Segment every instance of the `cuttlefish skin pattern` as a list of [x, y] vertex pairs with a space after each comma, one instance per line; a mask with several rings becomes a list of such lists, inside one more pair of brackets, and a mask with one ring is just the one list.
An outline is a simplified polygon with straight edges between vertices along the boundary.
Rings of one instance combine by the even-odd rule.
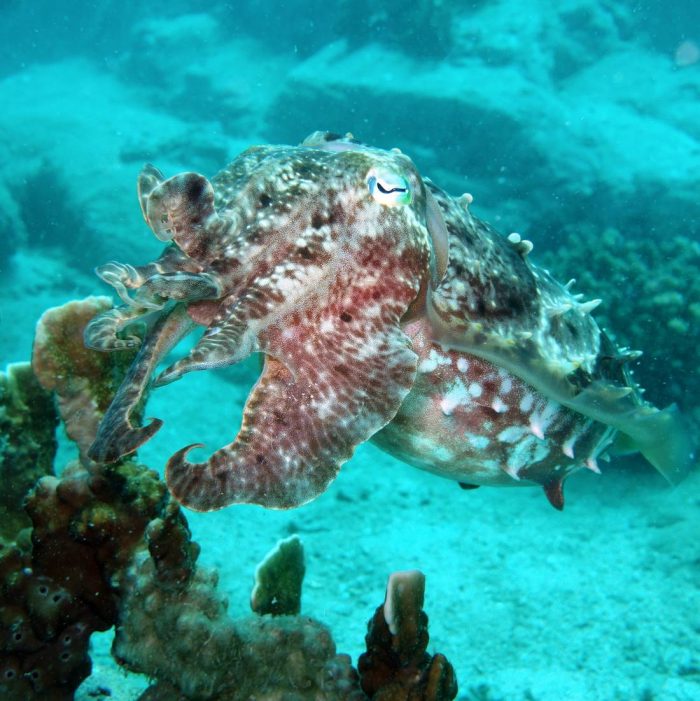
[[[86, 330], [86, 344], [105, 352], [141, 346], [132, 369], [103, 420], [89, 456], [108, 463], [134, 451], [162, 425], [158, 418], [145, 427], [133, 427], [129, 416], [147, 389], [159, 361], [186, 335], [203, 326], [205, 332], [192, 351], [156, 376], [155, 387], [175, 380], [187, 372], [229, 365], [257, 352], [264, 356], [263, 370], [246, 403], [241, 428], [235, 440], [199, 463], [188, 462], [189, 445], [169, 459], [165, 477], [175, 498], [194, 510], [208, 511], [238, 502], [287, 509], [307, 502], [325, 490], [357, 445], [370, 439], [404, 461], [467, 485], [541, 484], [552, 505], [563, 507], [563, 479], [582, 466], [598, 471], [596, 458], [621, 430], [671, 479], [682, 477], [693, 456], [674, 410], [660, 411], [642, 401], [623, 365], [637, 354], [616, 350], [589, 314], [597, 302], [584, 303], [527, 259], [531, 245], [515, 234], [506, 239], [471, 214], [468, 197], [452, 198], [420, 175], [412, 161], [400, 152], [369, 148], [351, 138], [317, 132], [298, 146], [250, 147], [210, 181], [193, 172], [166, 179], [151, 165], [138, 178], [139, 200], [148, 226], [167, 246], [157, 261], [141, 266], [113, 262], [98, 268], [98, 275], [115, 289], [124, 304], [95, 318]], [[644, 444], [644, 436], [656, 430], [672, 434], [663, 450]]]

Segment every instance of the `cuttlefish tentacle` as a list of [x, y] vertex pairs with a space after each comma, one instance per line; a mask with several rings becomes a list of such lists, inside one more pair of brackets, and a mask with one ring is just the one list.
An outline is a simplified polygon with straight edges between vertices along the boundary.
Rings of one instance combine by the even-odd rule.
[[107, 463], [114, 462], [123, 456], [133, 452], [158, 431], [162, 424], [161, 419], [152, 419], [148, 426], [134, 427], [131, 422], [131, 414], [142, 398], [157, 364], [174, 345], [192, 330], [194, 322], [189, 318], [185, 304], [177, 304], [171, 311], [163, 313], [150, 330], [110, 406], [100, 424], [96, 438], [88, 452], [89, 457], [96, 462]]
[[262, 374], [246, 404], [241, 430], [233, 442], [215, 452], [206, 462], [193, 464], [187, 461], [187, 453], [196, 446], [188, 446], [172, 456], [165, 471], [169, 489], [181, 503], [194, 510], [205, 511], [221, 508], [233, 503], [257, 503], [272, 508], [290, 508], [309, 501], [325, 490], [354, 449], [392, 419], [414, 381], [418, 361], [409, 340], [401, 330], [395, 312], [375, 317], [357, 310], [340, 318], [324, 311], [293, 325], [271, 327], [260, 341], [268, 349]]

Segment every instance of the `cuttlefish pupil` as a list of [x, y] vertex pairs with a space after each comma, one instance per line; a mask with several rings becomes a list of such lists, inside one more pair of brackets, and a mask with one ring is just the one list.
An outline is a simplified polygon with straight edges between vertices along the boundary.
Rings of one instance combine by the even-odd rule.
[[371, 196], [381, 204], [388, 206], [403, 205], [410, 204], [412, 199], [409, 185], [404, 177], [394, 174], [370, 174], [367, 180], [368, 188]]
[[407, 188], [395, 187], [387, 189], [383, 185], [380, 181], [376, 181], [376, 185], [380, 192], [385, 193], [383, 194], [388, 194], [396, 192], [407, 192]]

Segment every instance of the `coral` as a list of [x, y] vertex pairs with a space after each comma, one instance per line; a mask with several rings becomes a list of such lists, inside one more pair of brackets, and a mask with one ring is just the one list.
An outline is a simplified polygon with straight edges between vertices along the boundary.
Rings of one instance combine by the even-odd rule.
[[56, 392], [60, 414], [68, 435], [78, 446], [80, 454], [84, 457], [96, 434], [99, 423], [135, 355], [133, 351], [123, 350], [118, 353], [99, 353], [87, 348], [83, 341], [83, 332], [86, 325], [95, 315], [111, 308], [112, 300], [106, 297], [89, 297], [83, 300], [71, 302], [48, 310], [41, 317], [37, 325], [33, 349], [32, 366], [39, 381], [46, 390]]
[[225, 602], [216, 590], [217, 576], [213, 573], [197, 569], [190, 583], [181, 587], [171, 587], [161, 581], [151, 558], [140, 557], [126, 574], [123, 590], [122, 610], [113, 648], [117, 660], [129, 670], [144, 673], [157, 680], [155, 687], [148, 690], [141, 699], [215, 699], [219, 701], [242, 701], [249, 698], [274, 699], [293, 694], [296, 698], [323, 699], [362, 699], [348, 656], [337, 655], [330, 632], [321, 624], [309, 618], [298, 616], [259, 617], [234, 620], [228, 617]]
[[[155, 472], [127, 460], [107, 466], [84, 458], [69, 465], [58, 477], [50, 474], [54, 450], [53, 434], [56, 418], [50, 397], [41, 390], [27, 365], [13, 367], [2, 379], [4, 455], [23, 455], [24, 481], [37, 480], [25, 501], [27, 527], [17, 533], [13, 543], [0, 543], [0, 697], [7, 701], [70, 701], [81, 682], [91, 673], [90, 634], [115, 628], [113, 655], [126, 669], [147, 674], [154, 682], [140, 701], [246, 701], [253, 698], [263, 701], [361, 701], [366, 698], [348, 655], [337, 654], [332, 637], [326, 626], [306, 616], [285, 614], [299, 609], [304, 568], [303, 550], [298, 537], [281, 541], [258, 568], [252, 606], [263, 614], [234, 621], [227, 614], [226, 603], [216, 589], [217, 576], [196, 566], [200, 546], [193, 542], [184, 516]], [[376, 698], [449, 701], [457, 690], [451, 666], [441, 655], [427, 656], [427, 618], [421, 609], [423, 580], [419, 572], [391, 576], [385, 605], [379, 608], [370, 626], [368, 653], [362, 657], [363, 685]], [[48, 311], [39, 325], [33, 361], [40, 383], [57, 394], [61, 416], [71, 436], [84, 447], [91, 441], [100, 416], [123, 374], [119, 365], [79, 346], [84, 324], [107, 302], [93, 298]], [[85, 425], [80, 426], [80, 409], [85, 413]]]
[[301, 608], [302, 586], [305, 570], [303, 547], [299, 537], [295, 535], [280, 541], [258, 566], [255, 573], [255, 585], [251, 594], [251, 609], [258, 614], [285, 615], [299, 614]]
[[[171, 521], [181, 529], [187, 529], [177, 506], [168, 502], [166, 489], [155, 473], [133, 463], [124, 463], [115, 467], [93, 466], [87, 469], [75, 462], [65, 470], [61, 479], [52, 476], [42, 477], [26, 503], [32, 526], [30, 547], [23, 552], [18, 546], [7, 546], [2, 553], [0, 593], [1, 626], [0, 665], [16, 672], [10, 681], [5, 674], [5, 699], [71, 699], [75, 689], [90, 672], [88, 643], [91, 632], [107, 630], [117, 622], [119, 592], [117, 576], [131, 560], [135, 551], [142, 547], [147, 525]], [[172, 536], [173, 542], [189, 541], [189, 532]]]
[[55, 431], [58, 421], [51, 394], [41, 387], [33, 373], [29, 363], [16, 363], [8, 366], [5, 372], [0, 374], [0, 481], [3, 486], [0, 495], [0, 538], [10, 541], [14, 540], [21, 529], [30, 526], [29, 520], [21, 507], [27, 493], [40, 477], [52, 473], [56, 447]]
[[443, 655], [437, 654], [431, 657], [426, 651], [429, 639], [427, 616], [422, 609], [424, 597], [424, 575], [416, 570], [395, 573], [390, 576], [384, 604], [378, 607], [369, 624], [366, 640], [367, 652], [360, 656], [358, 666], [363, 691], [374, 701], [451, 701], [457, 694], [457, 683], [453, 668]]
[[16, 472], [15, 508], [27, 492], [23, 525], [28, 527], [0, 549], [0, 696], [10, 701], [55, 700], [72, 699], [76, 687], [90, 673], [89, 638], [93, 631], [105, 631], [115, 624], [118, 610], [118, 574], [128, 565], [137, 549], [143, 548], [147, 525], [154, 544], [154, 556], [162, 567], [174, 560], [178, 548], [196, 557], [194, 546], [185, 547], [190, 535], [176, 505], [169, 502], [166, 488], [155, 473], [128, 461], [111, 467], [88, 462], [69, 465], [58, 478], [50, 474], [55, 451], [56, 415], [50, 391], [56, 393], [62, 418], [71, 437], [85, 446], [92, 440], [101, 413], [122, 377], [121, 364], [93, 351], [83, 349], [82, 330], [91, 316], [110, 302], [93, 298], [48, 311], [38, 326], [33, 361], [37, 379], [28, 365], [12, 366], [2, 381], [2, 404], [3, 470]]
[[626, 236], [613, 228], [601, 232], [592, 226], [585, 228], [578, 225], [576, 230], [565, 231], [559, 247], [540, 256], [540, 261], [558, 277], [577, 277], [576, 288], [588, 295], [592, 294], [603, 299], [603, 303], [596, 311], [597, 320], [619, 344], [643, 350], [644, 354], [634, 365], [635, 377], [648, 392], [648, 398], [660, 406], [676, 402], [689, 413], [696, 426], [700, 426], [700, 375], [697, 371], [697, 349], [700, 344], [700, 279], [697, 274], [700, 264], [700, 243], [687, 237], [661, 234]]
[[196, 700], [237, 701], [281, 698], [362, 701], [365, 692], [372, 699], [386, 701], [451, 701], [457, 695], [457, 682], [451, 665], [443, 655], [427, 655], [427, 615], [422, 611], [424, 576], [418, 571], [395, 573], [390, 577], [385, 601], [370, 620], [366, 652], [359, 659], [362, 692], [348, 656], [337, 654], [330, 632], [316, 620], [299, 615], [261, 616], [233, 621], [226, 614], [226, 603], [216, 591], [217, 575], [198, 568], [188, 583], [174, 587], [162, 581], [152, 559], [142, 554], [128, 571], [123, 584], [122, 611], [113, 649], [118, 661], [129, 670], [143, 673], [158, 681], [142, 695], [140, 701]]
[[[277, 586], [292, 581], [300, 590], [303, 573], [303, 550], [296, 536], [280, 542], [258, 567], [254, 595], [258, 591], [261, 610], [270, 607], [276, 615], [233, 620], [226, 615], [226, 603], [216, 591], [217, 574], [194, 567], [194, 562], [181, 547], [171, 562], [175, 570], [192, 572], [175, 583], [168, 575], [172, 568], [158, 568], [153, 540], [149, 537], [150, 557], [140, 554], [125, 574], [121, 587], [123, 594], [113, 653], [119, 662], [129, 670], [146, 674], [157, 682], [144, 693], [139, 701], [203, 700], [242, 701], [252, 698], [272, 701], [280, 698], [361, 701], [366, 698], [362, 690], [372, 698], [390, 701], [452, 701], [458, 690], [452, 667], [442, 655], [427, 655], [427, 617], [422, 610], [424, 577], [420, 572], [397, 573], [390, 576], [385, 603], [377, 609], [367, 636], [368, 652], [360, 658], [361, 691], [357, 674], [347, 655], [337, 654], [330, 632], [319, 622], [301, 615], [283, 615], [261, 592], [260, 579], [275, 585], [265, 592], [284, 591]], [[301, 595], [289, 599], [298, 605]]]

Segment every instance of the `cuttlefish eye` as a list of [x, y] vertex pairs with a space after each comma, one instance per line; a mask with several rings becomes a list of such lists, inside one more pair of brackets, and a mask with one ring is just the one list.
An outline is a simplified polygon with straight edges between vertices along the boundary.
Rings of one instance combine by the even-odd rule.
[[370, 194], [379, 203], [386, 206], [408, 205], [412, 200], [412, 194], [409, 182], [406, 178], [396, 173], [384, 171], [380, 172], [376, 171], [370, 171], [367, 178], [367, 183]]

